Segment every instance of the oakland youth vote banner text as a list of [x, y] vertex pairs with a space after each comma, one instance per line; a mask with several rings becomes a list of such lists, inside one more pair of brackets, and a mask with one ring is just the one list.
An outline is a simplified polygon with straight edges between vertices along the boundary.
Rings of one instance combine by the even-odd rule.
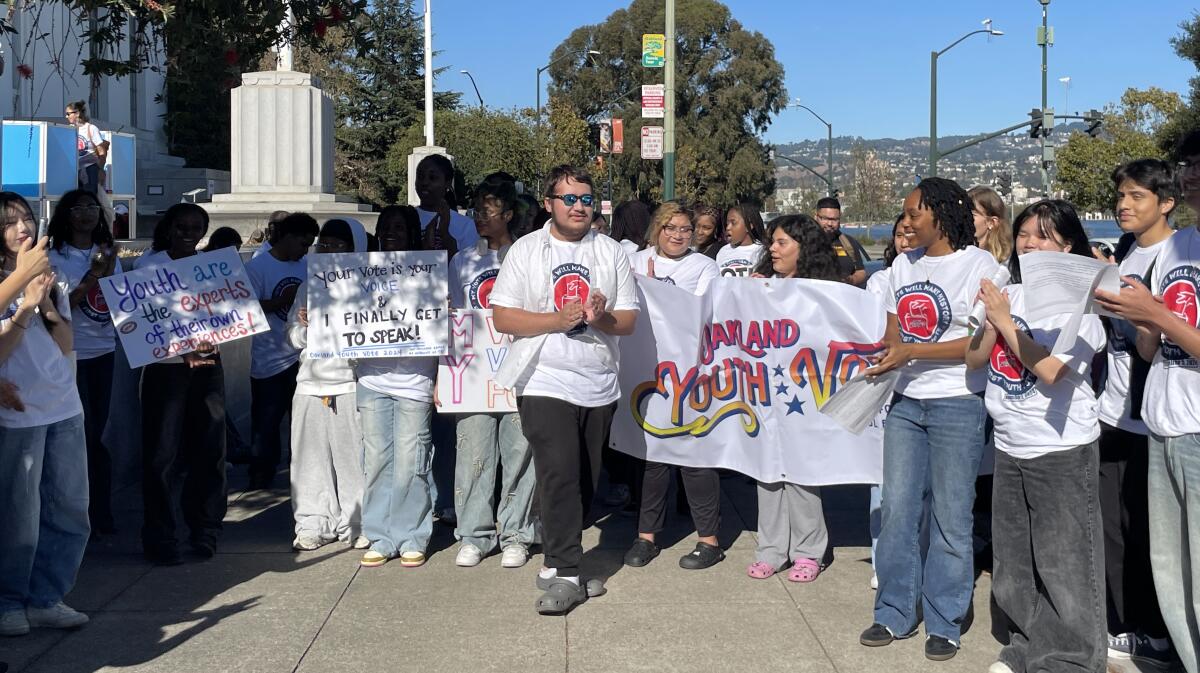
[[421, 251], [417, 252], [381, 252], [308, 255], [307, 306], [309, 324], [307, 353], [310, 358], [365, 358], [433, 356], [447, 354], [447, 257], [445, 251]]
[[131, 366], [135, 368], [171, 357], [195, 351], [204, 343], [220, 344], [270, 330], [239, 256], [232, 247], [215, 251], [201, 253], [153, 267], [147, 267], [100, 279], [101, 290]]
[[809, 485], [880, 482], [882, 466], [882, 413], [862, 434], [854, 435], [818, 411], [843, 383], [868, 366], [867, 357], [880, 351], [886, 316], [879, 300], [867, 292], [842, 283], [792, 279], [717, 279], [702, 298], [665, 283], [637, 276], [641, 305], [634, 335], [620, 339], [620, 379], [622, 395], [613, 425], [613, 444], [619, 451], [658, 462], [695, 467], [721, 467], [738, 471], [764, 482], [788, 482]]
[[511, 336], [496, 331], [491, 309], [453, 309], [450, 318], [450, 352], [440, 360], [437, 381], [440, 413], [504, 413], [517, 411], [515, 395], [495, 382], [494, 377], [505, 357], [512, 342]]

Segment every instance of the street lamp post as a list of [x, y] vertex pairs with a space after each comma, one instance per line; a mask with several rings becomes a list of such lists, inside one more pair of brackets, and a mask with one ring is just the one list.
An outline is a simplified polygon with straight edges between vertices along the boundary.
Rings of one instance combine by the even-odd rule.
[[540, 138], [541, 122], [541, 95], [542, 91], [540, 83], [540, 76], [544, 72], [560, 61], [570, 57], [576, 56], [582, 53], [589, 57], [594, 56], [599, 56], [601, 52], [594, 50], [588, 50], [584, 51], [575, 51], [566, 53], [554, 59], [545, 65], [537, 69], [536, 76], [536, 86], [537, 90], [536, 97], [537, 102], [535, 110], [536, 120], [536, 125]]
[[983, 21], [984, 28], [967, 33], [940, 51], [931, 51], [930, 66], [930, 105], [929, 176], [937, 176], [937, 164], [940, 157], [937, 144], [937, 65], [939, 57], [971, 36], [978, 34], [987, 34], [991, 36], [1003, 36], [1003, 31], [992, 29], [990, 18]]
[[459, 73], [466, 75], [470, 80], [477, 96], [479, 103], [481, 111], [485, 109], [484, 103], [477, 85], [471, 73], [468, 70], [464, 69]]
[[807, 111], [823, 124], [827, 127], [827, 156], [826, 171], [829, 178], [825, 180], [827, 185], [827, 196], [834, 196], [833, 175], [834, 168], [833, 159], [832, 134], [832, 124], [828, 122], [810, 108], [802, 104], [797, 99], [793, 101], [793, 106], [801, 108]]

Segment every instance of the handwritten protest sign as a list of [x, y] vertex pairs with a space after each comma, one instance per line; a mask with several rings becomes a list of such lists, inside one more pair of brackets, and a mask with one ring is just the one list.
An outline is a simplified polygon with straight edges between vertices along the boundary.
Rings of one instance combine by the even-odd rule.
[[135, 368], [167, 358], [195, 351], [203, 344], [220, 344], [267, 331], [269, 327], [237, 252], [230, 247], [100, 279], [101, 289], [131, 366]]
[[447, 258], [445, 251], [383, 252], [308, 255], [308, 357], [313, 358], [341, 357], [346, 358], [408, 357], [446, 355], [448, 351]]
[[512, 342], [510, 336], [495, 330], [491, 309], [477, 310], [453, 309], [450, 319], [450, 353], [440, 360], [437, 382], [440, 405], [438, 411], [444, 413], [504, 413], [517, 411], [515, 395], [495, 382], [493, 378], [507, 354]]

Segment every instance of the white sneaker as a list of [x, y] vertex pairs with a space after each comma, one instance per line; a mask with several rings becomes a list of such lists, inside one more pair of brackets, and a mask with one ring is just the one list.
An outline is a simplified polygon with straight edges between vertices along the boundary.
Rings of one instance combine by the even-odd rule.
[[876, 574], [873, 574], [870, 583], [870, 587], [873, 591], [878, 589], [878, 578]]
[[293, 549], [300, 551], [309, 551], [316, 550], [330, 541], [324, 539], [317, 533], [305, 531], [298, 534], [295, 538], [292, 544]]
[[988, 673], [1015, 673], [1008, 665], [1001, 661], [996, 661], [989, 666]]
[[0, 613], [0, 636], [18, 636], [28, 634], [30, 630], [30, 624], [27, 618], [25, 610], [19, 609], [7, 611]]
[[26, 616], [31, 627], [42, 627], [63, 629], [80, 627], [89, 621], [88, 616], [71, 608], [60, 602], [48, 608], [40, 608], [26, 607]]
[[515, 543], [508, 546], [503, 549], [501, 563], [503, 568], [519, 568], [525, 565], [528, 559], [528, 553], [525, 546], [519, 543]]
[[1107, 636], [1108, 644], [1108, 657], [1115, 659], [1130, 660], [1135, 646], [1136, 637], [1134, 633], [1123, 633], [1121, 634]]
[[467, 543], [463, 543], [460, 547], [455, 560], [456, 565], [462, 567], [473, 567], [478, 565], [481, 561], [483, 557], [482, 551], [474, 545]]
[[354, 538], [351, 545], [353, 549], [365, 549], [370, 547], [370, 540], [366, 537], [362, 535], [359, 535]]

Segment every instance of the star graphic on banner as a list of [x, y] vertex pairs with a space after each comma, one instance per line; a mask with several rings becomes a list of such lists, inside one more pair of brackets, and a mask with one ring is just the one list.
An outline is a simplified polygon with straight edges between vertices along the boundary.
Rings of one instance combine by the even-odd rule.
[[777, 387], [776, 391], [778, 395], [788, 395], [788, 386], [784, 383], [780, 383]]
[[797, 396], [793, 396], [792, 400], [787, 403], [787, 416], [794, 412], [804, 415], [803, 402], [799, 400]]
[[780, 377], [784, 377], [784, 370], [782, 366], [774, 366], [774, 375]]

